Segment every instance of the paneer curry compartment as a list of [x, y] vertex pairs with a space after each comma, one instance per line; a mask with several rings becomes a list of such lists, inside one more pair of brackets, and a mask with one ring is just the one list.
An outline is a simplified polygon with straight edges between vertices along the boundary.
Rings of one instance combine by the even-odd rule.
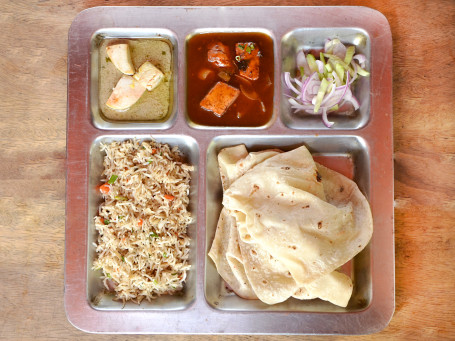
[[171, 80], [173, 76], [172, 63], [172, 43], [165, 39], [127, 39], [109, 38], [102, 41], [99, 47], [99, 67], [98, 84], [99, 88], [98, 99], [100, 110], [107, 119], [117, 121], [155, 121], [164, 119], [170, 110], [171, 100]]
[[261, 126], [266, 124], [271, 118], [273, 111], [273, 94], [274, 66], [273, 43], [270, 37], [262, 33], [209, 33], [194, 35], [188, 42], [187, 55], [187, 115], [192, 122], [200, 125], [219, 126]]

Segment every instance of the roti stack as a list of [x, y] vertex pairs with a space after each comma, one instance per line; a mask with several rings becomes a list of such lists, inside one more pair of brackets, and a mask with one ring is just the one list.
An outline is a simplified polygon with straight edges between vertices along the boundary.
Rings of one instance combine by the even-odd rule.
[[371, 238], [373, 229], [372, 215], [368, 202], [355, 183], [342, 175], [314, 162], [310, 152], [303, 146], [288, 152], [273, 150], [249, 153], [244, 145], [221, 149], [218, 159], [223, 189], [223, 208], [220, 215], [214, 240], [209, 255], [214, 262], [219, 273], [236, 294], [246, 299], [259, 299], [268, 304], [276, 304], [293, 297], [300, 299], [319, 298], [346, 308], [352, 293], [353, 287], [351, 278], [336, 270], [350, 260], [366, 246]]

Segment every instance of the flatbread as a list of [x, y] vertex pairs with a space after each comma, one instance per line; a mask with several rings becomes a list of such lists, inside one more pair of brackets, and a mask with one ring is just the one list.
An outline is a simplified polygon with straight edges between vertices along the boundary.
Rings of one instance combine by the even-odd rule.
[[[302, 221], [307, 228], [300, 231], [307, 239], [307, 243], [298, 244], [310, 247], [295, 256], [298, 272], [302, 263], [306, 265], [309, 261], [304, 257], [313, 256], [319, 245], [315, 248], [308, 242], [323, 235], [333, 236], [329, 232], [308, 233], [308, 220], [301, 216], [317, 217], [327, 209], [333, 216], [323, 222], [329, 230], [332, 224], [350, 225], [369, 223], [368, 216], [364, 211], [369, 209], [369, 204], [352, 181], [314, 162], [311, 155], [305, 147], [286, 153], [276, 150], [270, 150], [248, 154], [244, 145], [222, 149], [218, 156], [221, 178], [225, 194], [223, 202], [225, 206], [221, 213], [214, 241], [209, 255], [214, 261], [220, 274], [238, 295], [245, 298], [258, 298], [267, 304], [275, 304], [285, 300], [292, 296], [299, 299], [312, 299], [318, 297], [344, 307], [349, 301], [353, 287], [350, 277], [334, 270], [314, 271], [324, 267], [323, 261], [299, 278], [313, 274], [313, 279], [304, 278], [299, 284], [292, 272], [286, 252], [282, 252], [285, 256], [281, 259], [271, 252], [274, 248], [264, 247], [263, 240], [267, 240], [267, 231], [260, 231], [265, 227], [278, 233], [278, 244], [293, 241], [301, 237], [283, 238], [282, 234], [289, 233], [282, 227], [290, 222]], [[239, 205], [233, 206], [226, 205], [226, 200]], [[279, 256], [283, 247], [275, 247]], [[310, 203], [314, 203], [317, 213], [307, 214], [315, 210]], [[248, 229], [252, 224], [260, 227]], [[305, 260], [299, 264], [299, 256]], [[258, 197], [255, 192], [264, 192]], [[301, 210], [307, 210], [303, 215]], [[239, 209], [242, 204], [244, 209]]]
[[214, 262], [218, 272], [234, 292], [239, 296], [246, 299], [258, 299], [252, 288], [246, 276], [238, 244], [238, 235], [235, 226], [235, 222], [231, 222], [234, 218], [227, 213], [226, 209], [222, 209], [217, 226], [215, 237], [208, 255]]
[[[372, 233], [372, 219], [368, 204], [355, 183], [341, 175], [334, 177], [333, 173], [321, 168], [329, 183], [333, 177], [353, 193], [346, 192], [348, 198], [355, 198], [357, 202], [347, 202], [339, 195], [335, 196], [334, 186], [328, 185], [331, 194], [335, 200], [327, 203], [322, 179], [311, 156], [306, 148], [303, 146], [289, 152], [280, 154], [266, 160], [247, 172], [233, 183], [225, 193], [223, 203], [224, 207], [233, 212], [236, 219], [241, 240], [247, 243], [254, 242], [258, 243], [268, 252], [288, 269], [299, 286], [303, 286], [330, 273], [351, 259], [368, 244]], [[356, 204], [355, 211], [352, 204]]]

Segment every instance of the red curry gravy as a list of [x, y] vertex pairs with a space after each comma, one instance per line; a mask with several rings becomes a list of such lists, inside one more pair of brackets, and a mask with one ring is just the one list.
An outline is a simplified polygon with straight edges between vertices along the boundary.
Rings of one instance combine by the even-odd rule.
[[[212, 126], [231, 126], [254, 127], [265, 125], [270, 119], [273, 113], [274, 77], [274, 65], [273, 42], [269, 36], [263, 33], [218, 33], [197, 34], [188, 41], [187, 46], [187, 115], [192, 122], [199, 125]], [[230, 90], [228, 94], [233, 93], [232, 98], [224, 99], [222, 94], [223, 88]], [[208, 98], [210, 92], [214, 98]], [[233, 91], [233, 87], [239, 91]]]

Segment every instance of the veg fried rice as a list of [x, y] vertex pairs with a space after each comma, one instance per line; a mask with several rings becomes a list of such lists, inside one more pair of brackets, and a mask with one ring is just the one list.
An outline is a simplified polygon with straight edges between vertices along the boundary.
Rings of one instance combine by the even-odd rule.
[[190, 266], [188, 262], [190, 239], [187, 234], [187, 226], [193, 219], [188, 211], [190, 180], [193, 167], [182, 162], [182, 157], [177, 147], [172, 147], [152, 141], [140, 142], [135, 139], [122, 142], [114, 142], [101, 146], [101, 150], [105, 152], [103, 179], [104, 184], [99, 187], [105, 201], [99, 206], [99, 215], [95, 218], [95, 225], [99, 234], [96, 246], [97, 257], [93, 265], [93, 270], [102, 269], [104, 285], [107, 289], [115, 292], [116, 299], [124, 301], [130, 300], [139, 303], [144, 299], [151, 300], [161, 295], [172, 294], [182, 290]]

